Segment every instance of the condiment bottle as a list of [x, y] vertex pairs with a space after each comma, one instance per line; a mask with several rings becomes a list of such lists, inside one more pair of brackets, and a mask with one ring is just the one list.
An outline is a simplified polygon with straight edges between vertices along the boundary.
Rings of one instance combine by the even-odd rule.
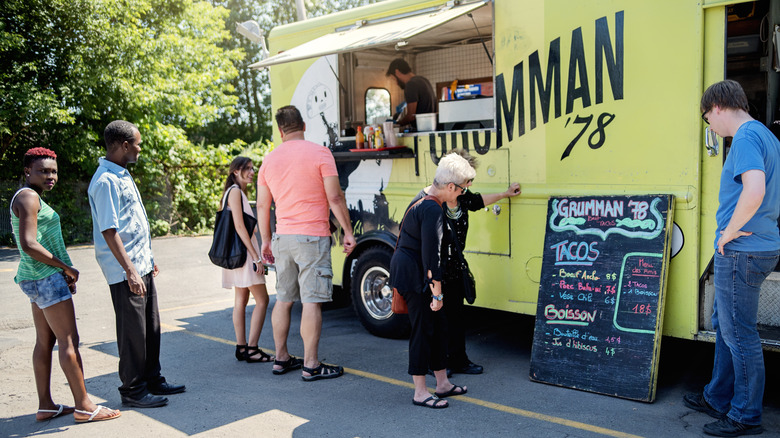
[[365, 139], [361, 126], [357, 126], [356, 139], [356, 148], [359, 149], [364, 149], [365, 147]]
[[375, 148], [374, 147], [374, 129], [371, 125], [367, 125], [365, 128], [364, 132], [366, 145], [366, 148], [371, 149]]
[[379, 126], [375, 129], [374, 136], [374, 147], [375, 149], [379, 149], [384, 147], [384, 139], [381, 126]]

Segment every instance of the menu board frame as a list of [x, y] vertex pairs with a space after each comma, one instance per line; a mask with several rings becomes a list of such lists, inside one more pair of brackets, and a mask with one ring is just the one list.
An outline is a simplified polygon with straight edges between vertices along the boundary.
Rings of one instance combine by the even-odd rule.
[[669, 194], [652, 195], [558, 196], [549, 198], [533, 347], [531, 357], [530, 378], [535, 381], [624, 398], [648, 402], [654, 401], [659, 357], [673, 218], [674, 196]]

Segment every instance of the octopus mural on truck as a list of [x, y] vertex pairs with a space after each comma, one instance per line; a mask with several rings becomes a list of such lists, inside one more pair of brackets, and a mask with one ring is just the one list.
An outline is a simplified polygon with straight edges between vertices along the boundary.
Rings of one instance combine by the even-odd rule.
[[298, 108], [306, 124], [305, 139], [332, 148], [338, 143], [338, 90], [339, 84], [335, 74], [330, 69], [329, 65], [337, 65], [335, 55], [330, 55], [316, 60], [306, 71], [302, 76], [293, 94], [290, 104]]

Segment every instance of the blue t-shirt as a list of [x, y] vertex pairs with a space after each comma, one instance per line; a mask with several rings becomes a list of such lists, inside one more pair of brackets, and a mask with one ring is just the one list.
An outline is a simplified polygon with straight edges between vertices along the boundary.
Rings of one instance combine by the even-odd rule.
[[742, 227], [742, 231], [752, 232], [752, 235], [739, 237], [726, 244], [724, 248], [739, 251], [771, 251], [780, 249], [780, 231], [778, 227], [778, 217], [780, 213], [780, 176], [777, 171], [780, 164], [780, 141], [759, 121], [749, 121], [740, 126], [733, 138], [730, 151], [726, 158], [722, 171], [719, 196], [719, 206], [716, 214], [717, 226], [715, 249], [721, 232], [726, 228], [733, 214], [742, 190], [742, 174], [750, 170], [762, 170], [765, 175], [766, 190], [762, 203], [752, 218]]

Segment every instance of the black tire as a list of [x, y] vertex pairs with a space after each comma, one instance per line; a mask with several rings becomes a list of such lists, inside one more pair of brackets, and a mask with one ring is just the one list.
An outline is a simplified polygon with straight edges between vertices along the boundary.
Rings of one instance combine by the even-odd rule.
[[355, 311], [362, 325], [372, 334], [381, 337], [399, 339], [408, 337], [410, 332], [410, 326], [408, 315], [398, 315], [393, 313], [391, 309], [392, 290], [388, 284], [389, 274], [389, 268], [392, 252], [388, 247], [380, 246], [372, 246], [360, 254], [357, 261], [351, 283], [352, 302]]

